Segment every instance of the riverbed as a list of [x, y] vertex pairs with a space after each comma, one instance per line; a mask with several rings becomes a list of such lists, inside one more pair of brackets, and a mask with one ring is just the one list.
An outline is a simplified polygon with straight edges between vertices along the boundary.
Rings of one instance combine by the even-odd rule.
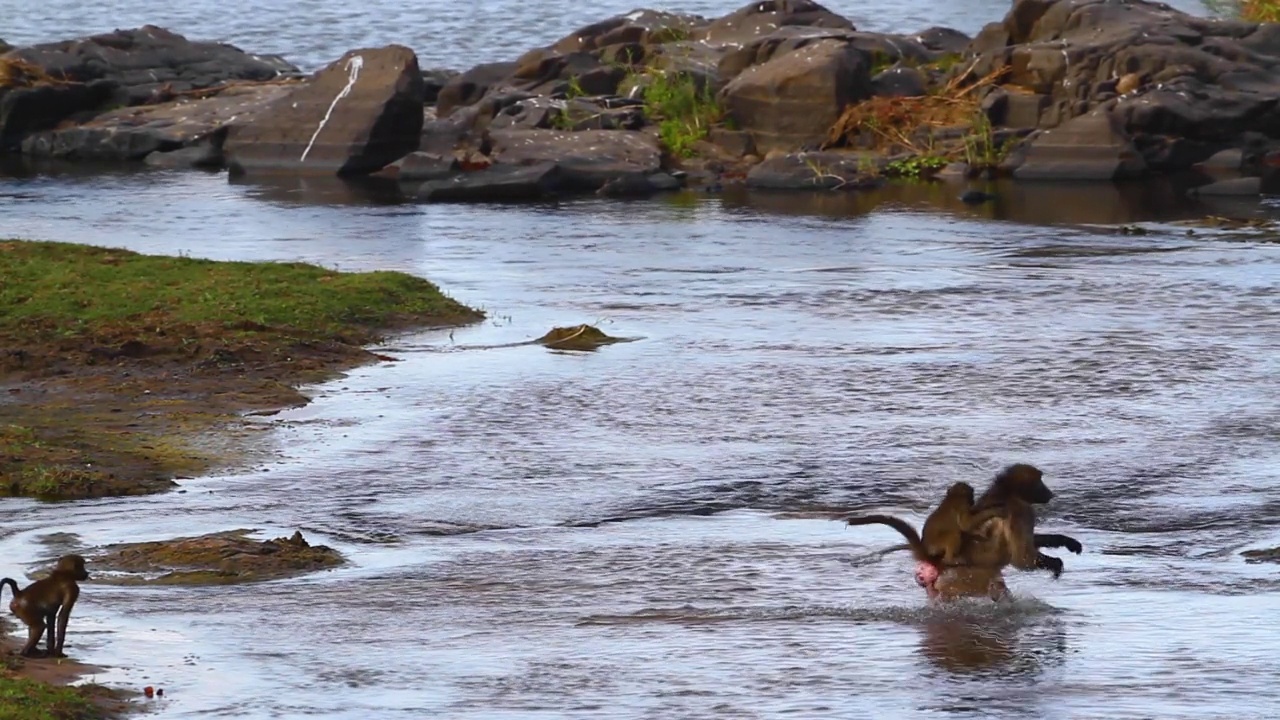
[[[229, 184], [224, 176], [159, 171], [108, 175], [52, 174], [9, 181], [0, 235], [64, 239], [224, 259], [302, 259], [345, 270], [388, 268], [420, 273], [490, 315], [479, 327], [398, 337], [381, 350], [396, 358], [315, 388], [315, 403], [260, 422], [281, 458], [241, 473], [184, 481], [180, 494], [63, 504], [0, 502], [6, 575], [23, 569], [16, 561], [83, 547], [252, 526], [273, 537], [297, 529], [350, 555], [348, 568], [245, 588], [85, 588], [70, 635], [75, 657], [110, 667], [97, 681], [167, 689], [160, 717], [850, 717], [1098, 717], [1254, 717], [1277, 698], [1274, 617], [1280, 606], [1276, 566], [1244, 564], [1239, 550], [1277, 545], [1280, 335], [1273, 288], [1280, 271], [1280, 244], [1187, 229], [1180, 219], [1223, 209], [1156, 200], [1154, 194], [1111, 189], [1000, 187], [1005, 205], [963, 206], [953, 185], [901, 186], [869, 196], [675, 195], [651, 201], [485, 207], [403, 204], [329, 183]], [[1085, 547], [1056, 582], [1044, 573], [1008, 573], [1019, 603], [1010, 611], [975, 602], [950, 612], [927, 608], [905, 553], [876, 554], [899, 540], [887, 527], [846, 528], [821, 513], [882, 508], [918, 522], [951, 481], [982, 485], [1001, 465], [1021, 460], [1039, 465], [1057, 494], [1040, 526], [1079, 537]], [[489, 348], [583, 321], [635, 340], [590, 353], [553, 352], [537, 346]], [[1119, 235], [1116, 223], [1141, 223], [1148, 235]]]
[[[1264, 718], [1279, 699], [1278, 566], [1245, 564], [1241, 550], [1280, 545], [1280, 324], [1275, 297], [1280, 247], [1272, 238], [1191, 229], [1183, 221], [1209, 214], [1267, 217], [1280, 208], [1247, 200], [1188, 201], [1172, 186], [998, 185], [996, 202], [967, 207], [956, 184], [906, 185], [862, 195], [679, 194], [642, 202], [585, 200], [520, 206], [421, 205], [334, 182], [229, 183], [224, 173], [71, 171], [0, 178], [0, 235], [83, 242], [220, 259], [307, 260], [343, 270], [396, 269], [423, 275], [490, 317], [477, 327], [396, 337], [379, 351], [396, 358], [314, 388], [312, 405], [256, 421], [278, 458], [236, 473], [183, 481], [180, 493], [55, 505], [0, 499], [0, 575], [23, 574], [31, 561], [71, 549], [248, 527], [270, 538], [297, 530], [348, 555], [349, 566], [307, 577], [243, 587], [184, 588], [86, 584], [67, 641], [72, 656], [107, 668], [94, 681], [165, 689], [154, 717], [495, 718], [773, 718], [777, 717]], [[357, 45], [406, 41], [432, 66], [499, 60], [627, 7], [475, 3], [394, 9], [315, 2], [285, 24], [265, 10], [208, 12], [146, 2], [75, 6], [56, 0], [15, 18], [10, 43], [152, 23], [318, 66]], [[1043, 531], [1070, 533], [1085, 545], [1060, 578], [1010, 570], [1013, 608], [974, 602], [946, 610], [927, 607], [906, 553], [878, 554], [900, 540], [888, 527], [845, 528], [826, 513], [883, 509], [918, 524], [952, 481], [983, 485], [1003, 464], [1036, 463], [1058, 496], [1041, 514]], [[931, 5], [829, 5], [868, 29], [906, 31], [943, 23], [971, 32], [1005, 12], [1006, 3]], [[538, 346], [493, 348], [584, 321], [633, 340], [589, 353], [554, 352]], [[678, 8], [717, 15], [737, 5], [705, 2]]]

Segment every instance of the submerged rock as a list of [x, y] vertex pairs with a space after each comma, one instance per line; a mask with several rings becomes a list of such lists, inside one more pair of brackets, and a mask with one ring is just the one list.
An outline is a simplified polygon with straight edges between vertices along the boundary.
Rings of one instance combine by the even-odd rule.
[[555, 327], [536, 341], [551, 349], [588, 351], [594, 350], [604, 345], [625, 341], [623, 339], [609, 336], [598, 328], [587, 324], [582, 324], [577, 326], [563, 327]]
[[261, 581], [295, 576], [340, 565], [345, 561], [338, 552], [326, 546], [311, 546], [298, 531], [292, 537], [258, 541], [245, 538], [249, 530], [238, 530], [195, 537], [177, 538], [173, 540], [123, 544], [108, 546], [103, 554], [93, 558], [94, 564], [109, 572], [126, 572], [150, 577], [119, 579], [120, 584], [185, 584], [189, 585], [226, 584]]
[[301, 173], [351, 175], [370, 174], [418, 148], [424, 120], [423, 108], [424, 84], [415, 53], [406, 47], [393, 45], [382, 48], [353, 50], [320, 71], [302, 88], [231, 124], [223, 149], [232, 170], [237, 173]]
[[539, 200], [555, 196], [563, 186], [561, 168], [554, 162], [542, 162], [530, 165], [494, 165], [475, 171], [457, 173], [445, 178], [425, 182], [415, 192], [416, 197], [423, 200], [446, 202], [490, 202]]
[[746, 177], [746, 184], [749, 188], [775, 190], [846, 190], [865, 189], [879, 185], [874, 162], [868, 162], [864, 154], [827, 151], [787, 154], [774, 156], [751, 168]]
[[1270, 562], [1280, 562], [1280, 547], [1275, 548], [1244, 551], [1241, 553], [1248, 563]]

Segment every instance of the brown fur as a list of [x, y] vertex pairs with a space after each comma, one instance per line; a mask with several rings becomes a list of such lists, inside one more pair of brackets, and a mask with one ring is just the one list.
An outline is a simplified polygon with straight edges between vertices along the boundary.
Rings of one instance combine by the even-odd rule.
[[940, 559], [935, 564], [941, 566], [970, 565], [966, 551], [971, 539], [973, 530], [989, 520], [1003, 515], [1005, 511], [1002, 506], [989, 506], [974, 513], [974, 490], [968, 483], [956, 482], [949, 488], [942, 502], [926, 520], [921, 530], [922, 541], [929, 554]]
[[34, 582], [21, 591], [12, 578], [0, 578], [0, 594], [6, 584], [11, 588], [14, 596], [9, 606], [11, 611], [25, 623], [28, 629], [28, 640], [20, 652], [21, 656], [32, 657], [36, 655], [36, 646], [47, 627], [45, 657], [66, 657], [62, 651], [70, 613], [80, 593], [77, 582], [89, 579], [84, 558], [78, 555], [65, 555], [59, 559], [55, 568], [49, 577]]
[[975, 513], [990, 508], [1003, 508], [1003, 514], [977, 527], [965, 550], [970, 567], [963, 573], [943, 569], [935, 587], [944, 598], [963, 595], [996, 597], [1007, 592], [1002, 577], [1002, 570], [1007, 564], [1023, 570], [1049, 569], [1057, 578], [1063, 566], [1061, 559], [1038, 552], [1038, 547], [1064, 547], [1077, 554], [1083, 549], [1077, 540], [1064, 535], [1038, 535], [1034, 533], [1036, 517], [1033, 505], [1048, 503], [1055, 495], [1044, 485], [1042, 472], [1032, 465], [1020, 463], [1003, 469], [974, 504]]
[[1004, 514], [1004, 508], [992, 505], [973, 513], [973, 487], [966, 483], [958, 482], [950, 487], [942, 502], [926, 519], [919, 534], [908, 522], [896, 517], [881, 515], [857, 516], [845, 519], [847, 525], [884, 524], [896, 529], [906, 539], [914, 557], [920, 561], [929, 563], [939, 568], [961, 566], [971, 564], [965, 552], [972, 530], [988, 520], [998, 518]]

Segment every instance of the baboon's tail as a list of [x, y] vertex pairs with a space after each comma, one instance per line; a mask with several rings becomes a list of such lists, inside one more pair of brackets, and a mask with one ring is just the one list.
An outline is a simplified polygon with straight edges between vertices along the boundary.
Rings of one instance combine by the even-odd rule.
[[903, 535], [916, 559], [920, 561], [933, 563], [934, 559], [930, 557], [917, 530], [907, 522], [899, 518], [885, 515], [867, 515], [846, 518], [845, 523], [850, 525], [882, 524], [893, 528]]

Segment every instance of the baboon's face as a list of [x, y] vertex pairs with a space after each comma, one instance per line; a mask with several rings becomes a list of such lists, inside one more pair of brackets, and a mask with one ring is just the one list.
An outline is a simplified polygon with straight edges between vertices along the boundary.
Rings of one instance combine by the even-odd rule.
[[87, 580], [90, 577], [86, 570], [84, 558], [78, 555], [70, 555], [60, 558], [57, 566], [56, 571], [70, 576], [79, 581]]
[[1054, 493], [1044, 484], [1042, 471], [1029, 464], [1016, 464], [1008, 469], [1008, 476], [1015, 493], [1025, 501], [1034, 504], [1043, 504], [1048, 502], [1054, 497]]

